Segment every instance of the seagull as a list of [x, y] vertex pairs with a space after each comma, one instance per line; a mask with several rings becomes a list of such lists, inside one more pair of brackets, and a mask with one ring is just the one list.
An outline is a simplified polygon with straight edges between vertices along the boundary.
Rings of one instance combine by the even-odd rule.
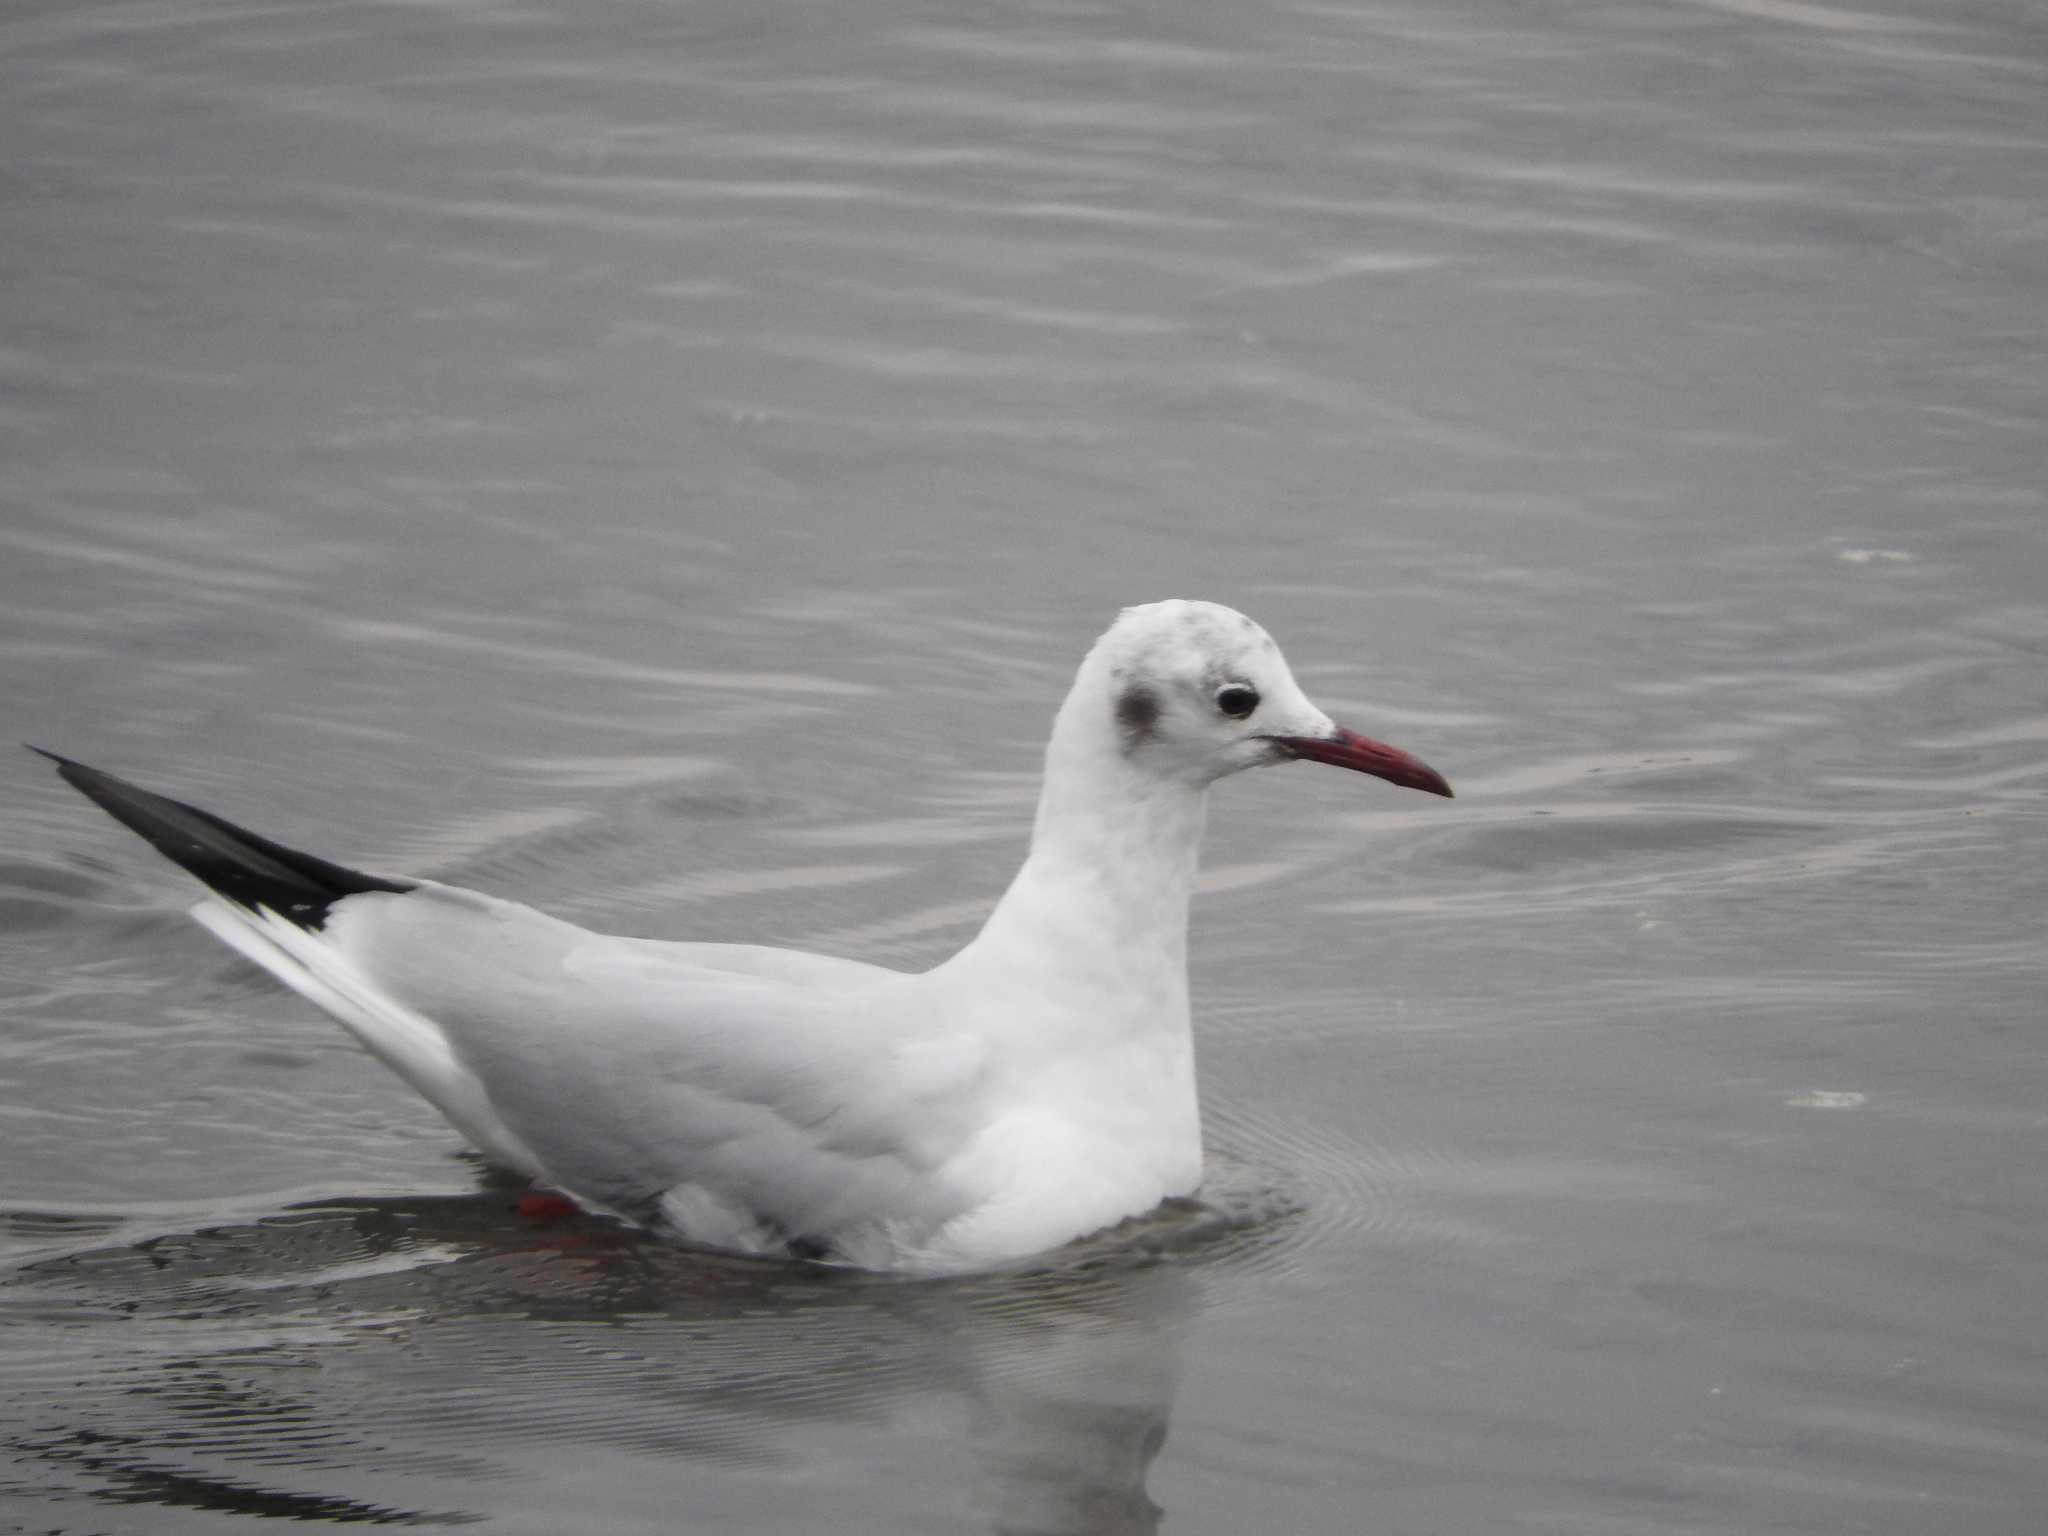
[[963, 1273], [1015, 1264], [1195, 1193], [1203, 1173], [1187, 975], [1186, 928], [1210, 784], [1242, 770], [1306, 758], [1448, 798], [1449, 783], [1415, 756], [1337, 726], [1302, 693], [1276, 643], [1251, 619], [1221, 604], [1178, 599], [1126, 608], [1088, 652], [1053, 724], [1028, 857], [978, 934], [951, 958], [921, 974], [796, 950], [736, 943], [659, 941], [594, 933], [517, 902], [432, 880], [371, 875], [278, 844], [216, 816], [40, 748], [64, 779], [210, 888], [190, 914], [218, 938], [325, 1010], [433, 1105], [484, 1155], [587, 1208], [711, 1249], [913, 1274]]

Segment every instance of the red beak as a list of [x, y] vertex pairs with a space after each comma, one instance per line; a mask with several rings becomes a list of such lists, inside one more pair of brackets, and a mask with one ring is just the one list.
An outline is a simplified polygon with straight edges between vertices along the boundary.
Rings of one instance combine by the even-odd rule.
[[1402, 786], [1452, 798], [1452, 788], [1441, 774], [1407, 752], [1342, 728], [1333, 737], [1325, 738], [1275, 736], [1269, 739], [1294, 756], [1367, 773]]

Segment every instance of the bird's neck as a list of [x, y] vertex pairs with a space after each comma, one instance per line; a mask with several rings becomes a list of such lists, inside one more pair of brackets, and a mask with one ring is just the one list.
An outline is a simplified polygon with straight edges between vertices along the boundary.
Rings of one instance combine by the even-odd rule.
[[1186, 1027], [1186, 923], [1205, 819], [1204, 789], [1144, 772], [1124, 755], [1106, 706], [1096, 711], [1071, 698], [1055, 724], [1028, 857], [972, 948], [993, 956], [1027, 957], [1140, 1004], [1168, 1028]]

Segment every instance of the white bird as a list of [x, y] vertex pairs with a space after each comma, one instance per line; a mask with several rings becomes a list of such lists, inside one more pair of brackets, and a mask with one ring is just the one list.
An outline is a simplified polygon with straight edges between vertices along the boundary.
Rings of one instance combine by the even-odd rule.
[[1248, 617], [1216, 604], [1175, 600], [1126, 609], [1089, 652], [1054, 722], [1028, 857], [978, 935], [948, 961], [916, 975], [842, 958], [753, 945], [659, 941], [595, 934], [518, 903], [433, 881], [374, 877], [283, 847], [214, 816], [53, 754], [65, 779], [212, 888], [191, 914], [218, 937], [332, 1014], [489, 1157], [590, 1207], [712, 1247], [897, 1271], [954, 1273], [1012, 1262], [1109, 1227], [1199, 1187], [1202, 1163], [1186, 965], [1186, 925], [1209, 784], [1244, 769], [1307, 757], [1448, 797], [1446, 780], [1409, 754], [1337, 727], [1303, 695], [1274, 641]]

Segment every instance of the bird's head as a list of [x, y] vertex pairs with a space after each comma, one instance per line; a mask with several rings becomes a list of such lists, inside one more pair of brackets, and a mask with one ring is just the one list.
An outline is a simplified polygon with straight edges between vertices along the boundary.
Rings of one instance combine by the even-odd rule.
[[1125, 609], [1092, 649], [1067, 708], [1102, 711], [1116, 751], [1135, 770], [1199, 787], [1243, 769], [1306, 758], [1364, 772], [1401, 785], [1449, 797], [1452, 792], [1443, 776], [1406, 752], [1339, 727], [1304, 695], [1274, 640], [1249, 617], [1217, 603], [1175, 599]]

